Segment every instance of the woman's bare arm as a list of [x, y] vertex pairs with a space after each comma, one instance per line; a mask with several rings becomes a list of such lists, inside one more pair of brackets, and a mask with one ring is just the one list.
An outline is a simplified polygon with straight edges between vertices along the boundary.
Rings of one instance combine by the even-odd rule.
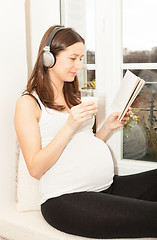
[[95, 136], [104, 141], [108, 141], [107, 140], [110, 136], [111, 134], [114, 130], [119, 128], [125, 125], [125, 123], [129, 120], [130, 110], [126, 113], [126, 114], [122, 120], [123, 121], [118, 120], [118, 118], [120, 114], [119, 112], [115, 112], [110, 115], [106, 120], [103, 125], [100, 129], [95, 135]]
[[23, 96], [17, 101], [14, 122], [17, 135], [23, 154], [28, 169], [31, 175], [32, 176], [38, 179], [40, 179], [43, 174], [54, 165], [62, 153], [74, 133], [81, 124], [83, 122], [88, 120], [93, 117], [89, 114], [95, 114], [97, 110], [96, 111], [96, 106], [92, 103], [84, 103], [76, 106], [72, 108], [67, 121], [57, 134], [51, 141], [47, 146], [42, 149], [41, 146], [41, 139], [40, 134], [39, 123], [41, 111], [33, 98], [29, 96]]

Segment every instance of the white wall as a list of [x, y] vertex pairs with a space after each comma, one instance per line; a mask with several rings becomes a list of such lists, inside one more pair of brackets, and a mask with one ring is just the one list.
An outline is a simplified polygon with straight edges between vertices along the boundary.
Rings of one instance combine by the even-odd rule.
[[[0, 36], [0, 64], [1, 68], [0, 75], [0, 84], [1, 88], [0, 99], [0, 109], [1, 113], [0, 122], [0, 166], [1, 178], [7, 176], [11, 182], [16, 182], [10, 170], [14, 164], [16, 155], [16, 140], [13, 122], [15, 103], [17, 96], [22, 90], [26, 81], [27, 75], [26, 54], [25, 31], [24, 4], [24, 0], [18, 0], [14, 1], [10, 0], [6, 0], [4, 1], [0, 1], [0, 25], [1, 23], [0, 31], [1, 29]], [[10, 192], [7, 192], [7, 187], [1, 179], [0, 184], [0, 189], [3, 189], [8, 194], [10, 194], [13, 188], [12, 188]]]
[[26, 19], [27, 39], [27, 49], [28, 69], [28, 74], [29, 76], [36, 59], [38, 50], [41, 39], [46, 30], [53, 25], [60, 24], [60, 9], [59, 0], [26, 0]]
[[[0, 64], [0, 112], [0, 180], [1, 198], [4, 197], [11, 200], [13, 194], [15, 183], [15, 176], [12, 172], [13, 166], [15, 170], [16, 154], [16, 136], [13, 123], [16, 100], [24, 89], [27, 79], [27, 60], [29, 60], [28, 64], [29, 68], [28, 73], [30, 73], [32, 66], [32, 64], [35, 60], [40, 39], [46, 29], [50, 26], [56, 24], [60, 24], [59, 9], [59, 0], [33, 0], [30, 5], [30, 0], [26, 0], [26, 21], [25, 23], [25, 0], [1, 0], [0, 3]], [[7, 178], [8, 185], [12, 186], [9, 190], [5, 184], [5, 179]], [[28, 24], [26, 24], [27, 28], [24, 27], [26, 22]], [[27, 51], [26, 48], [26, 41], [27, 43]], [[26, 35], [26, 28], [28, 33]]]

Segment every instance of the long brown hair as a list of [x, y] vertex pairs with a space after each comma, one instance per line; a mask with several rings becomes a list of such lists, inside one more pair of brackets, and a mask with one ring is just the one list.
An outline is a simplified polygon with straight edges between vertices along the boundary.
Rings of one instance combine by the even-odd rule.
[[[55, 25], [55, 26], [50, 27], [45, 33], [41, 41], [38, 53], [37, 59], [35, 64], [31, 75], [28, 81], [25, 92], [29, 93], [30, 94], [34, 91], [36, 92], [44, 106], [53, 109], [60, 111], [66, 108], [62, 105], [58, 105], [54, 104], [54, 93], [52, 85], [47, 69], [43, 65], [42, 54], [43, 56], [43, 49], [46, 45], [49, 36], [55, 27], [64, 27], [59, 25]], [[71, 28], [64, 28], [58, 32], [53, 39], [51, 43], [50, 50], [52, 52], [57, 56], [59, 52], [65, 49], [69, 46], [78, 42], [82, 42], [85, 43], [84, 39], [73, 29]], [[63, 91], [66, 103], [69, 108], [76, 105], [80, 103], [80, 94], [79, 87], [78, 78], [76, 75], [73, 82], [64, 82]]]

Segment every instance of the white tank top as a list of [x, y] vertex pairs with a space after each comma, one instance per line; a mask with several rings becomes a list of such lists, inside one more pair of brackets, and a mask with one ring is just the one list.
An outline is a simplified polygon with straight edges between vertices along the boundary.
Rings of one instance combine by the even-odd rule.
[[[93, 191], [97, 192], [102, 191], [106, 189], [112, 184], [114, 172], [113, 163], [112, 157], [110, 151], [105, 143], [101, 140], [94, 136], [92, 129], [94, 123], [94, 119], [84, 122], [73, 136], [69, 142], [61, 155], [58, 160], [41, 178], [39, 182], [39, 188], [41, 195], [41, 204], [50, 198], [53, 198], [64, 194], [77, 192], [88, 191]], [[38, 100], [41, 106], [42, 112], [41, 118], [39, 124], [41, 137], [42, 147], [43, 148], [52, 140], [65, 123], [70, 113], [60, 112], [52, 109], [46, 108], [44, 106], [39, 99], [35, 93], [34, 95]]]

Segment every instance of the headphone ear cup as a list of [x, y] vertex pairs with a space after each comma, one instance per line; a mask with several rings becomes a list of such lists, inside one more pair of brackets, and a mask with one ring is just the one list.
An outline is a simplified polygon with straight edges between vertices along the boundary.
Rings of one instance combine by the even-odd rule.
[[50, 68], [54, 66], [56, 61], [55, 55], [52, 53], [48, 51], [45, 51], [43, 54], [43, 65], [46, 67]]

